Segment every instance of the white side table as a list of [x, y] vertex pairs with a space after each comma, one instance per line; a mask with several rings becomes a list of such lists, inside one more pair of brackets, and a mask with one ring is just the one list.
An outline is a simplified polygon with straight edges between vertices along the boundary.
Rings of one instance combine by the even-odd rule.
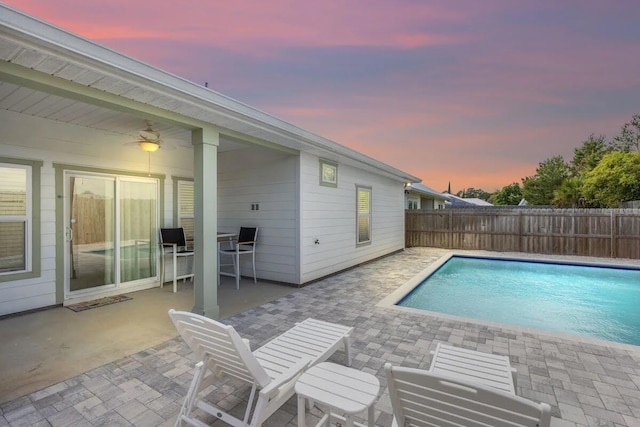
[[456, 376], [468, 381], [483, 384], [512, 394], [516, 394], [517, 381], [517, 372], [511, 368], [508, 356], [490, 354], [462, 348], [450, 346], [445, 344], [438, 343], [431, 362], [429, 371], [437, 373]]
[[[351, 427], [361, 424], [353, 422], [353, 416], [368, 411], [368, 427], [374, 427], [374, 404], [380, 388], [379, 380], [373, 375], [340, 365], [327, 362], [323, 362], [312, 367], [303, 374], [296, 383], [295, 388], [298, 398], [298, 427], [306, 427], [306, 415], [305, 398], [327, 408], [327, 412], [318, 423], [316, 427], [323, 425], [329, 426], [332, 417], [345, 420], [345, 427]], [[333, 409], [337, 413], [332, 413]]]

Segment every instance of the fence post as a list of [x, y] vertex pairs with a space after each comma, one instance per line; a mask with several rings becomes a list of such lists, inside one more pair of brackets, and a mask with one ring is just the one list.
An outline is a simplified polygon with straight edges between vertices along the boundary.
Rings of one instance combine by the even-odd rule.
[[616, 251], [615, 247], [616, 243], [616, 237], [617, 231], [616, 222], [616, 216], [614, 211], [613, 208], [610, 212], [611, 220], [611, 258], [616, 258]]
[[404, 226], [405, 232], [404, 241], [404, 246], [405, 250], [408, 246], [409, 236], [409, 221], [408, 210], [405, 210], [404, 217]]
[[523, 223], [522, 216], [522, 212], [520, 209], [518, 212], [518, 252], [522, 252], [522, 245], [523, 247], [522, 240], [523, 238], [522, 233]]
[[573, 239], [572, 240], [573, 246], [572, 255], [575, 255], [577, 252], [577, 248], [576, 227], [576, 211], [575, 207], [572, 211], [572, 235]]
[[449, 209], [449, 222], [448, 226], [449, 230], [448, 237], [448, 245], [449, 249], [452, 249], [453, 230], [453, 226], [452, 219], [453, 213], [452, 209]]

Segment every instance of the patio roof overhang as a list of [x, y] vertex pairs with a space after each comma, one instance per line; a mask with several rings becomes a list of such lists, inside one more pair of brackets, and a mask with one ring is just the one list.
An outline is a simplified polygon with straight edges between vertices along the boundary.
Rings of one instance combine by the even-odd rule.
[[[236, 147], [240, 141], [292, 152], [306, 151], [375, 172], [402, 182], [411, 181], [416, 182], [420, 179], [395, 168], [207, 88], [127, 56], [4, 5], [0, 5], [0, 86], [14, 85], [23, 91], [22, 96], [30, 96], [29, 91], [55, 96], [103, 109], [104, 114], [120, 115], [121, 120], [83, 121], [82, 117], [73, 117], [74, 124], [98, 128], [99, 123], [109, 123], [110, 129], [100, 129], [134, 136], [140, 128], [140, 118], [151, 119], [160, 123], [162, 134], [181, 140], [185, 146], [191, 145], [191, 130], [207, 127], [215, 128], [220, 134], [219, 152]], [[13, 109], [10, 100], [0, 98], [0, 108]]]

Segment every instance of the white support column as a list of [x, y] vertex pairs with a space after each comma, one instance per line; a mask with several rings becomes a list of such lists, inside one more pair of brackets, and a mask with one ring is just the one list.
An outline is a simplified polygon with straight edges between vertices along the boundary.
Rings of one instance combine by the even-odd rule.
[[195, 271], [194, 284], [194, 305], [192, 312], [214, 319], [219, 318], [219, 307], [217, 299], [217, 259], [217, 150], [219, 143], [219, 134], [216, 129], [206, 128], [192, 131], [192, 143], [194, 147], [194, 209], [194, 264]]

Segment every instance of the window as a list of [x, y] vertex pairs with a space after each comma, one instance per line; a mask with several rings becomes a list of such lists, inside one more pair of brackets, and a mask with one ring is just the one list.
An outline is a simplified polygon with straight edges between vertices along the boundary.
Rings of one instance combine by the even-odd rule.
[[184, 228], [186, 240], [193, 243], [194, 237], [194, 185], [193, 181], [180, 180], [178, 184], [177, 198], [178, 202], [177, 209], [178, 214], [177, 223], [178, 227]]
[[337, 163], [336, 163], [322, 159], [321, 158], [319, 162], [320, 176], [320, 185], [323, 186], [337, 188], [338, 178], [338, 167]]
[[371, 241], [371, 188], [358, 186], [356, 187], [357, 197], [357, 228], [356, 232], [357, 236], [357, 245], [369, 244]]
[[31, 249], [32, 245], [31, 238], [33, 232], [32, 219], [32, 166], [19, 164], [0, 163], [0, 275], [31, 271], [31, 264], [32, 258]]
[[420, 202], [419, 198], [410, 197], [407, 201], [407, 209], [411, 210], [415, 210], [420, 209]]

